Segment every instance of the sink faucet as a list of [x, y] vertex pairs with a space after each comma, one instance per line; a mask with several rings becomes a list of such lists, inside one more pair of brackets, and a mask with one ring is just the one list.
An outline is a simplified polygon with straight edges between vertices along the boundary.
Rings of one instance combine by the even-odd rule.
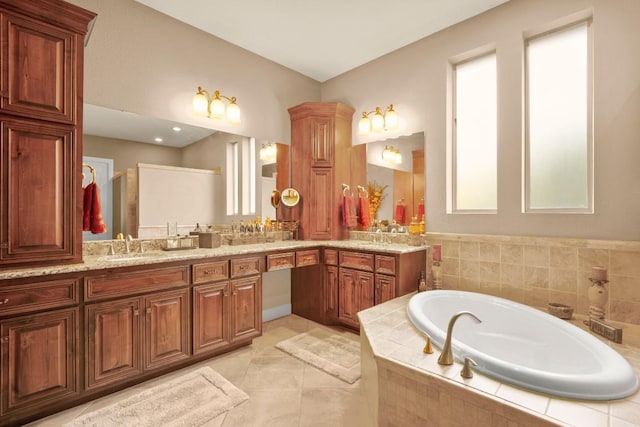
[[125, 239], [125, 249], [124, 253], [128, 254], [131, 250], [130, 244], [133, 239], [131, 235], [127, 235]]
[[448, 324], [446, 339], [440, 355], [438, 359], [438, 363], [442, 365], [453, 365], [453, 354], [451, 346], [452, 334], [455, 323], [460, 316], [464, 315], [468, 315], [472, 317], [478, 323], [482, 322], [479, 318], [472, 313], [467, 311], [462, 311], [452, 316]]

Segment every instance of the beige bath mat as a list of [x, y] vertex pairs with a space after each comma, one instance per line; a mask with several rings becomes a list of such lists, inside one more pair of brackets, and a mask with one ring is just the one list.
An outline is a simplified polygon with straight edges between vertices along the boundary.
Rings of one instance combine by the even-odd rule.
[[248, 399], [247, 395], [209, 367], [204, 367], [141, 392], [117, 403], [84, 415], [65, 425], [69, 427], [79, 427], [98, 426], [103, 427], [140, 426], [199, 426], [238, 405]]
[[342, 380], [351, 384], [360, 379], [360, 346], [357, 337], [322, 329], [316, 328], [308, 332], [300, 334], [277, 344], [275, 347]]

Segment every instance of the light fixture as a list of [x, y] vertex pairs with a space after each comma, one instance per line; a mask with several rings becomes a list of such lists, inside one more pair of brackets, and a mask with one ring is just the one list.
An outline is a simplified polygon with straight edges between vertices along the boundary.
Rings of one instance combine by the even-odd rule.
[[380, 132], [384, 130], [391, 130], [398, 127], [398, 116], [391, 103], [384, 111], [379, 107], [377, 107], [373, 110], [369, 112], [363, 112], [360, 120], [359, 121], [359, 135], [366, 135], [372, 132]]
[[382, 152], [382, 159], [387, 162], [394, 164], [402, 164], [402, 156], [399, 150], [395, 147], [391, 145], [387, 145]]
[[259, 156], [261, 160], [271, 160], [276, 158], [277, 152], [277, 146], [273, 143], [269, 143], [267, 144], [263, 144], [259, 152]]
[[[212, 96], [205, 90], [198, 86], [198, 92], [193, 96], [192, 105], [192, 109], [194, 114], [207, 117], [214, 119], [225, 119], [231, 123], [236, 124], [240, 123], [240, 110], [235, 97], [228, 97], [220, 94], [220, 93], [217, 89]], [[226, 100], [230, 103], [226, 106], [224, 100]]]

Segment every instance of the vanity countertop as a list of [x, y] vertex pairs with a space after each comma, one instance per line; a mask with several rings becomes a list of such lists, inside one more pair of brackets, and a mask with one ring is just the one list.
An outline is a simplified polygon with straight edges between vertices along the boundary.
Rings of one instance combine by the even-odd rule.
[[327, 247], [350, 250], [371, 251], [393, 254], [401, 254], [425, 250], [427, 246], [413, 246], [405, 244], [387, 244], [358, 240], [324, 241], [311, 241], [285, 240], [275, 242], [232, 246], [224, 245], [217, 248], [197, 248], [185, 250], [167, 251], [157, 250], [138, 253], [107, 255], [85, 255], [82, 263], [37, 267], [19, 268], [0, 271], [0, 280], [12, 279], [97, 270], [118, 267], [122, 267], [151, 264], [176, 261], [193, 260], [208, 258], [256, 254], [288, 250], [295, 250], [316, 247]]

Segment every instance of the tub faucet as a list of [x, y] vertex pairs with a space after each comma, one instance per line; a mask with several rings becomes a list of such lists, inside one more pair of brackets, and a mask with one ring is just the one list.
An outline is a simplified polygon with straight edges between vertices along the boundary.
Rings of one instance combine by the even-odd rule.
[[442, 365], [452, 365], [454, 359], [451, 344], [453, 328], [458, 318], [463, 315], [468, 315], [475, 319], [477, 323], [483, 322], [476, 316], [472, 313], [467, 311], [462, 311], [452, 316], [448, 324], [447, 333], [444, 345], [442, 348], [441, 354], [438, 359], [438, 363]]

